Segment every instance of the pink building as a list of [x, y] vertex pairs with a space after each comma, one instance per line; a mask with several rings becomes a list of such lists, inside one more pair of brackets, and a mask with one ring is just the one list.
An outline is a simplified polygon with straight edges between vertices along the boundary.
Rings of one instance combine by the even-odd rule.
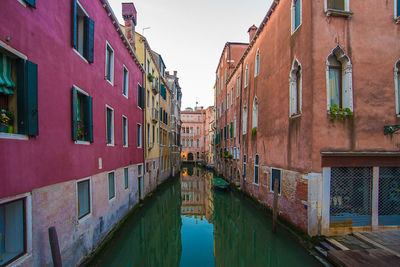
[[[0, 266], [15, 263], [25, 266], [46, 266], [52, 263], [47, 229], [53, 225], [57, 229], [61, 254], [64, 266], [73, 266], [89, 253], [138, 200], [143, 170], [142, 127], [142, 88], [143, 70], [136, 57], [134, 50], [121, 30], [117, 19], [106, 0], [65, 0], [60, 1], [4, 0], [0, 5], [0, 102], [2, 113], [0, 140]], [[134, 14], [132, 27], [136, 24], [136, 13]]]
[[205, 160], [205, 130], [206, 110], [203, 109], [203, 107], [196, 107], [195, 110], [188, 108], [181, 112], [182, 127], [181, 128], [181, 138], [182, 148], [181, 157], [183, 162], [200, 162]]

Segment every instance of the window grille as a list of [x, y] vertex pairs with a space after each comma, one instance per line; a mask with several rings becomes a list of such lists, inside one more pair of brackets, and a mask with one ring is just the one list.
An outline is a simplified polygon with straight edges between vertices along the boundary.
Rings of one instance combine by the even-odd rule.
[[378, 205], [379, 223], [381, 225], [400, 225], [400, 167], [381, 167], [379, 173], [379, 207]]
[[348, 168], [340, 167], [340, 168], [331, 168], [331, 179], [330, 202], [330, 227], [336, 227], [367, 226], [371, 225], [371, 212], [372, 168]]

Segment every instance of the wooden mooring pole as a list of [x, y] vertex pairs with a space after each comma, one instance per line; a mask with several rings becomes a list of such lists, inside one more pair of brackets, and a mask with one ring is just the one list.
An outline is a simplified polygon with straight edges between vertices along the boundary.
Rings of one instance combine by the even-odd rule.
[[274, 179], [274, 192], [273, 209], [273, 216], [272, 229], [272, 233], [276, 233], [277, 216], [278, 214], [278, 196], [279, 192], [278, 185], [278, 179]]
[[54, 267], [62, 267], [62, 261], [59, 246], [58, 238], [56, 228], [53, 226], [48, 229], [50, 246], [51, 248], [52, 258]]

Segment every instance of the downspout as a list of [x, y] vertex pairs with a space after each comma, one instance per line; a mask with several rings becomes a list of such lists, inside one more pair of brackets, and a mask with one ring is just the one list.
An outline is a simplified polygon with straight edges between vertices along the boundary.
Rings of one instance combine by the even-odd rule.
[[[143, 40], [144, 44], [144, 67], [145, 71], [143, 74], [143, 85], [145, 89], [144, 92], [144, 100], [145, 100], [143, 104], [144, 107], [143, 111], [143, 126], [142, 128], [144, 133], [142, 139], [143, 139], [142, 143], [144, 144], [142, 145], [143, 151], [143, 169], [142, 167], [143, 175], [143, 179], [142, 183], [144, 184], [145, 171], [145, 167], [146, 153], [145, 144], [146, 146], [145, 137], [146, 135], [145, 130], [147, 125], [146, 124], [146, 119], [145, 121], [146, 115], [146, 89], [147, 85], [146, 66], [147, 66], [146, 61], [146, 44], [145, 40]], [[144, 193], [143, 191], [142, 194]]]

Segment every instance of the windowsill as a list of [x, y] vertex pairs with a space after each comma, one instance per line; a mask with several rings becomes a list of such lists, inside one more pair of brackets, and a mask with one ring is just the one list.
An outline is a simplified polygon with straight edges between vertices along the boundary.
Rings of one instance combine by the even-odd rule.
[[[271, 190], [270, 189], [270, 193], [275, 194], [275, 192]], [[279, 195], [277, 196], [281, 196], [282, 192], [281, 192], [277, 194]]]
[[1, 131], [0, 135], [0, 139], [4, 139], [21, 140], [29, 140], [29, 136], [27, 135], [18, 134], [2, 133]]
[[116, 196], [115, 196], [110, 199], [109, 200], [110, 203], [114, 202], [116, 198]]
[[84, 223], [86, 221], [90, 218], [92, 217], [92, 213], [91, 212], [87, 214], [83, 217], [79, 219], [78, 220], [78, 224]]
[[107, 144], [107, 146], [114, 147], [116, 145], [112, 143], [113, 144]]
[[128, 148], [128, 145], [123, 145], [123, 148]]
[[333, 16], [340, 17], [345, 17], [350, 18], [354, 13], [350, 11], [341, 10], [333, 9], [327, 9], [325, 12], [327, 17]]
[[114, 86], [113, 82], [107, 79], [109, 78], [105, 77], [105, 80], [112, 86]]
[[86, 58], [84, 58], [80, 52], [74, 48], [73, 49], [73, 50], [76, 54], [80, 56], [80, 58], [82, 58], [85, 62], [89, 64], [89, 63]]
[[12, 262], [6, 265], [9, 267], [20, 266], [26, 261], [33, 256], [32, 255], [31, 253], [27, 253], [23, 255], [16, 259]]
[[290, 116], [290, 119], [294, 119], [299, 118], [302, 116], [301, 112], [300, 114], [294, 114]]
[[291, 34], [292, 36], [298, 31], [302, 24], [301, 23], [298, 27], [293, 30], [292, 30]]
[[258, 184], [253, 182], [252, 184], [256, 186], [259, 186], [259, 182]]
[[122, 94], [126, 99], [128, 99], [128, 95]]
[[92, 144], [88, 141], [77, 140], [76, 142], [75, 140], [75, 144], [85, 145], [89, 145]]

